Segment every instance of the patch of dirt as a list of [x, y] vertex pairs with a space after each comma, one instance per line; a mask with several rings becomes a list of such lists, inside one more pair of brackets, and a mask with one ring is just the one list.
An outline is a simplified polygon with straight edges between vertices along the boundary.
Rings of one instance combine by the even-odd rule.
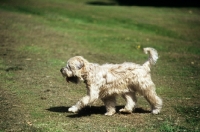
[[37, 129], [32, 126], [31, 122], [25, 119], [28, 119], [28, 115], [23, 111], [23, 107], [15, 96], [16, 95], [12, 95], [10, 92], [3, 90], [0, 86], [0, 130], [9, 131], [14, 131], [12, 132], [21, 131], [38, 131]]
[[21, 70], [23, 69], [18, 65], [10, 67], [8, 66], [4, 66], [5, 64], [12, 63], [13, 59], [17, 59], [15, 60], [17, 61], [21, 60], [18, 57], [20, 56], [16, 56], [15, 46], [18, 46], [13, 39], [9, 36], [8, 32], [5, 27], [3, 29], [3, 26], [9, 26], [4, 23], [3, 22], [0, 26], [1, 31], [0, 34], [0, 62], [0, 73], [1, 78], [0, 83], [0, 131], [18, 132], [19, 131], [41, 131], [37, 128], [33, 127], [31, 122], [30, 122], [28, 118], [29, 116], [25, 111], [23, 107], [23, 103], [20, 102], [16, 95], [15, 95], [10, 91], [5, 89], [4, 85], [8, 79], [9, 78], [4, 78], [1, 75], [5, 75], [6, 73]]

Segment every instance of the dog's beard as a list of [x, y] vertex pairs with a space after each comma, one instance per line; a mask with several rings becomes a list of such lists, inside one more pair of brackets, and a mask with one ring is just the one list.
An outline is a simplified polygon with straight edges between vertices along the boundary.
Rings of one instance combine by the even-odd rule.
[[78, 81], [80, 81], [78, 77], [74, 76], [72, 77], [66, 77], [66, 81], [69, 82], [75, 83], [76, 84], [80, 82]]

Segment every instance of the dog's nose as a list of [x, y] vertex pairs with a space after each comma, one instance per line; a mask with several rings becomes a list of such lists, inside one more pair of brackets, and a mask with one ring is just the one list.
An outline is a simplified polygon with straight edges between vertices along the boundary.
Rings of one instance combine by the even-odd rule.
[[62, 68], [61, 67], [60, 72], [63, 73], [64, 68]]

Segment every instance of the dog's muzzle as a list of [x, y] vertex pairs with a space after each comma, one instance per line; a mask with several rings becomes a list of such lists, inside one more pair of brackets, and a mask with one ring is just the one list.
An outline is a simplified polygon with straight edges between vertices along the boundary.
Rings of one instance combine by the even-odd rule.
[[[69, 82], [76, 83], [76, 85], [79, 81], [79, 78], [75, 76], [70, 76], [66, 73], [70, 73], [68, 70], [67, 72], [65, 68], [61, 68], [60, 71], [64, 78], [65, 77], [66, 77], [66, 81]], [[71, 73], [70, 75], [72, 75]]]

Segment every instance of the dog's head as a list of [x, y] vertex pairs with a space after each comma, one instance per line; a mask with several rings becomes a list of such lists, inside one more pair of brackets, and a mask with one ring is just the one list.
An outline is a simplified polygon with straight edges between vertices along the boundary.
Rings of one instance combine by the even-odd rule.
[[61, 68], [60, 72], [62, 73], [63, 77], [66, 77], [66, 81], [69, 82], [77, 83], [80, 81], [78, 80], [83, 80], [82, 75], [82, 73], [84, 66], [89, 62], [82, 57], [80, 56], [76, 56], [71, 58], [70, 58], [67, 63], [66, 67]]

